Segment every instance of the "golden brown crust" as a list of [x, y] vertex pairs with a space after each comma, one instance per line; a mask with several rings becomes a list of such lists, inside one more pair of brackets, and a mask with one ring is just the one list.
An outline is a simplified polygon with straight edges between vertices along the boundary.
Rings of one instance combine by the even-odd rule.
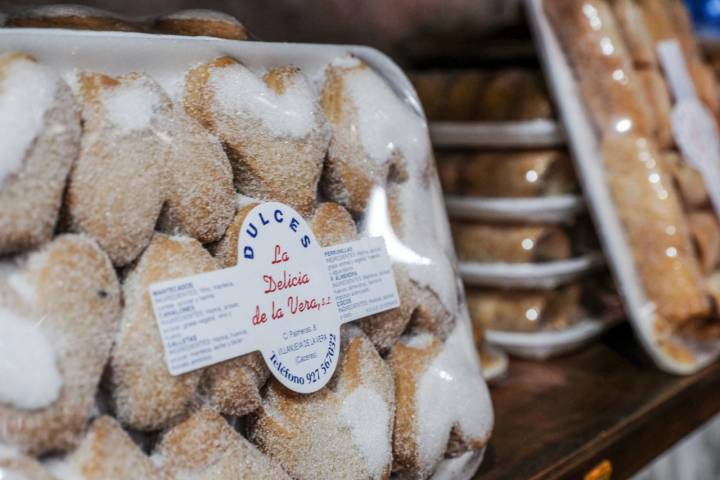
[[657, 67], [658, 61], [655, 51], [655, 42], [648, 27], [644, 12], [635, 0], [609, 0], [621, 30], [622, 34], [636, 67], [643, 68], [650, 68]]
[[451, 225], [456, 249], [460, 258], [467, 261], [485, 262], [529, 263], [561, 260], [569, 258], [572, 254], [572, 246], [569, 238], [562, 228], [555, 226], [527, 225], [486, 224], [467, 222], [453, 221]]
[[616, 130], [623, 132], [632, 129], [637, 135], [651, 135], [655, 128], [647, 99], [640, 85], [609, 5], [602, 0], [544, 0], [545, 10], [569, 62], [572, 66], [583, 98], [599, 135], [603, 135]]
[[37, 7], [24, 10], [17, 14], [8, 16], [5, 26], [10, 27], [33, 28], [58, 28], [78, 30], [109, 31], [121, 31], [130, 32], [142, 30], [142, 25], [124, 20], [107, 11], [83, 5], [48, 5]]
[[445, 192], [473, 196], [498, 197], [529, 197], [566, 194], [577, 190], [577, 184], [569, 155], [562, 150], [532, 150], [520, 152], [481, 152], [477, 153], [455, 152], [437, 152], [436, 157], [438, 168]]
[[663, 163], [663, 168], [672, 175], [673, 182], [686, 208], [700, 208], [708, 206], [710, 201], [702, 175], [698, 170], [688, 164], [677, 152], [671, 151], [667, 151], [661, 153], [661, 159]]
[[199, 10], [197, 11], [189, 10], [191, 11], [181, 11], [168, 15], [157, 18], [152, 25], [153, 30], [161, 33], [178, 35], [193, 36], [208, 36], [233, 40], [248, 40], [250, 35], [244, 25], [228, 15], [210, 11]]
[[709, 308], [697, 259], [691, 245], [687, 223], [678, 195], [662, 162], [652, 143], [646, 139], [634, 136], [611, 135], [605, 138], [602, 149], [608, 184], [634, 257], [639, 279], [650, 301], [656, 305], [658, 315], [677, 325], [708, 314]]
[[720, 262], [720, 225], [715, 214], [711, 211], [697, 211], [689, 214], [688, 218], [688, 222], [691, 238], [704, 273], [709, 274], [713, 272]]
[[638, 78], [650, 101], [651, 108], [654, 113], [654, 122], [656, 126], [655, 133], [655, 137], [660, 148], [668, 148], [672, 147], [674, 143], [674, 139], [671, 122], [672, 101], [668, 87], [663, 77], [657, 69], [653, 68], [637, 69]]
[[529, 332], [543, 330], [560, 330], [578, 322], [580, 291], [579, 285], [572, 285], [561, 289], [544, 291], [518, 290], [468, 289], [467, 294], [467, 304], [473, 324], [476, 328], [481, 329], [508, 331]]
[[351, 241], [357, 239], [357, 227], [351, 215], [345, 208], [338, 204], [329, 202], [319, 204], [314, 214], [310, 220], [310, 226], [319, 243], [323, 247], [328, 247], [334, 245]]

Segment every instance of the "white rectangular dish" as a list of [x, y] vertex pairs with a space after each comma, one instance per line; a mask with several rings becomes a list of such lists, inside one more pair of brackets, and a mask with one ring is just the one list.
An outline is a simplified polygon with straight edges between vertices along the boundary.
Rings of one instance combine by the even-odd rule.
[[[648, 299], [641, 284], [628, 241], [608, 187], [600, 148], [572, 71], [544, 12], [542, 0], [525, 0], [528, 14], [551, 91], [566, 129], [576, 168], [592, 216], [611, 270], [621, 291], [629, 318], [639, 340], [660, 369], [673, 374], [690, 374], [715, 360], [720, 353], [720, 343], [711, 341], [697, 341], [671, 333], [665, 336], [657, 331], [654, 305]], [[678, 347], [690, 355], [678, 355], [673, 347]]]

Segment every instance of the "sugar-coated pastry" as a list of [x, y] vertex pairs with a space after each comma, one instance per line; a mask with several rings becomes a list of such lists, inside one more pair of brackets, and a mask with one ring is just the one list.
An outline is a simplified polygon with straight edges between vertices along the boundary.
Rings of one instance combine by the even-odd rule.
[[141, 29], [140, 25], [129, 22], [110, 12], [100, 9], [85, 5], [46, 5], [37, 7], [25, 9], [8, 17], [6, 27], [41, 28], [60, 28], [76, 30], [114, 31], [136, 31]]
[[640, 68], [650, 68], [658, 65], [658, 61], [655, 48], [655, 42], [649, 30], [643, 10], [641, 9], [636, 0], [609, 0], [621, 30], [623, 37], [635, 65]]
[[176, 376], [171, 375], [166, 364], [162, 342], [152, 306], [149, 291], [150, 284], [214, 270], [219, 266], [199, 242], [189, 237], [169, 237], [163, 234], [155, 234], [151, 242], [122, 284], [125, 304], [118, 336], [111, 354], [109, 385], [117, 418], [124, 424], [138, 430], [155, 430], [166, 427], [187, 413], [193, 401], [202, 375], [202, 371], [194, 371]]
[[709, 274], [713, 272], [720, 262], [720, 224], [714, 212], [710, 211], [698, 211], [688, 214], [688, 222], [691, 238], [695, 247], [702, 269], [705, 274]]
[[275, 461], [261, 452], [252, 444], [230, 426], [224, 418], [209, 408], [203, 407], [193, 413], [188, 418], [165, 433], [156, 449], [154, 456], [162, 467], [163, 478], [167, 480], [185, 479], [192, 480], [289, 480], [290, 478]]
[[53, 472], [59, 480], [159, 480], [161, 476], [157, 468], [151, 460], [132, 440], [115, 419], [108, 416], [101, 416], [95, 420], [77, 449], [63, 459], [50, 464]]
[[657, 315], [677, 326], [689, 320], [707, 315], [709, 307], [704, 290], [700, 267], [691, 244], [687, 222], [679, 197], [659, 155], [652, 142], [645, 138], [629, 135], [608, 135], [602, 145], [602, 155], [607, 175], [607, 182], [634, 258], [639, 280], [649, 300], [655, 304]]
[[279, 462], [287, 473], [294, 479], [385, 479], [389, 477], [392, 458], [393, 421], [395, 406], [392, 374], [369, 340], [353, 325], [344, 326], [342, 355], [336, 372], [328, 385], [316, 393], [304, 395], [291, 392], [274, 379], [268, 386], [263, 403], [250, 425], [250, 438], [263, 451]]
[[0, 255], [26, 250], [37, 246], [51, 238], [57, 220], [67, 176], [79, 150], [81, 129], [79, 109], [69, 88], [53, 70], [39, 63], [32, 56], [22, 53], [9, 53], [0, 56]]
[[483, 448], [489, 439], [493, 424], [493, 415], [489, 394], [481, 374], [471, 334], [465, 322], [457, 322], [456, 327], [444, 343], [436, 337], [426, 333], [402, 337], [396, 344], [388, 358], [395, 382], [396, 414], [393, 436], [393, 472], [399, 479], [426, 479], [433, 473], [438, 463], [446, 455], [455, 456], [464, 452]]
[[338, 204], [329, 202], [319, 204], [310, 220], [310, 226], [319, 243], [323, 247], [349, 242], [357, 239], [357, 228], [355, 222], [350, 214], [345, 208]]
[[579, 285], [571, 285], [554, 290], [502, 290], [471, 288], [467, 290], [467, 303], [472, 321], [477, 328], [491, 330], [528, 332], [543, 330], [560, 330], [578, 322], [580, 291]]
[[180, 109], [176, 108], [174, 112], [171, 129], [172, 135], [164, 177], [166, 193], [166, 200], [159, 222], [158, 229], [173, 234], [188, 234], [203, 243], [213, 242], [222, 238], [235, 213], [235, 192], [232, 180], [232, 172], [227, 158], [219, 141]]
[[153, 24], [153, 29], [161, 33], [192, 36], [208, 36], [236, 40], [247, 40], [249, 36], [247, 29], [233, 16], [215, 10], [199, 9], [189, 9], [176, 12], [156, 18]]
[[560, 150], [541, 150], [517, 151], [513, 152], [437, 152], [438, 169], [445, 192], [472, 196], [497, 197], [529, 197], [566, 194], [577, 190], [577, 184], [571, 162], [567, 152]]
[[223, 268], [226, 268], [237, 265], [238, 259], [238, 242], [241, 228], [247, 214], [260, 203], [248, 197], [238, 197], [237, 204], [237, 211], [232, 221], [228, 227], [222, 239], [210, 247], [214, 256]]
[[572, 245], [569, 237], [561, 227], [549, 225], [492, 224], [460, 221], [453, 221], [451, 225], [456, 248], [459, 257], [465, 261], [483, 262], [532, 263], [568, 259], [572, 254]]
[[62, 480], [57, 478], [39, 462], [33, 458], [22, 454], [15, 450], [3, 447], [0, 447], [0, 478], [10, 480]]
[[160, 227], [172, 233], [186, 232], [204, 242], [218, 241], [234, 214], [234, 195], [228, 162], [217, 141], [180, 112], [175, 113], [170, 99], [156, 82], [147, 75], [132, 73], [114, 78], [102, 74], [82, 73], [79, 78], [79, 91], [83, 109], [84, 132], [80, 156], [71, 175], [67, 196], [67, 209], [71, 229], [88, 233], [95, 237], [117, 266], [123, 266], [135, 259], [150, 241], [161, 213]]
[[222, 57], [190, 70], [186, 77], [184, 104], [186, 111], [222, 141], [228, 153], [234, 173], [235, 183], [240, 193], [263, 200], [274, 200], [287, 203], [304, 215], [310, 214], [316, 203], [317, 187], [329, 141], [329, 130], [310, 83], [299, 68], [291, 66], [272, 69], [263, 76], [259, 76], [231, 57]]
[[661, 153], [661, 159], [665, 168], [670, 174], [683, 202], [686, 207], [697, 208], [708, 206], [710, 201], [705, 185], [704, 180], [701, 173], [682, 158], [677, 152], [671, 151], [666, 151]]
[[654, 122], [656, 126], [655, 134], [655, 138], [658, 144], [662, 148], [669, 148], [674, 144], [674, 140], [671, 121], [672, 102], [669, 89], [665, 80], [659, 71], [655, 68], [644, 68], [637, 70], [637, 75], [640, 82], [650, 101], [650, 105], [654, 115]]
[[76, 235], [64, 235], [57, 238], [41, 249], [14, 263], [4, 263], [0, 269], [0, 364], [4, 366], [0, 371], [0, 444], [12, 445], [23, 451], [35, 454], [68, 449], [76, 445], [81, 438], [94, 407], [95, 395], [119, 321], [121, 295], [117, 277], [107, 256], [92, 239]]
[[609, 5], [603, 0], [544, 0], [545, 11], [569, 62], [574, 70], [581, 94], [585, 102], [598, 134], [602, 135], [610, 131], [626, 132], [631, 129], [639, 135], [652, 135], [655, 127], [647, 98], [636, 76], [630, 56], [623, 41]]
[[387, 180], [404, 181], [409, 174], [415, 174], [428, 168], [431, 154], [424, 119], [407, 103], [403, 102], [384, 80], [367, 65], [354, 57], [349, 56], [335, 59], [325, 69], [325, 80], [321, 94], [321, 105], [332, 127], [332, 136], [322, 182], [322, 190], [329, 199], [344, 206], [355, 216], [362, 214], [365, 210], [373, 189], [385, 185]]

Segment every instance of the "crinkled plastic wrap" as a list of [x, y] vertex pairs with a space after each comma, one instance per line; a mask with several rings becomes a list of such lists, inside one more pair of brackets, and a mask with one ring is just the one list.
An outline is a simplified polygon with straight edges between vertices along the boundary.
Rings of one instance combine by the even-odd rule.
[[[660, 150], [673, 147], [669, 124], [670, 102], [665, 82], [653, 57], [654, 41], [680, 37], [690, 67], [699, 60], [686, 19], [678, 14], [682, 8], [679, 2], [650, 0], [637, 2], [594, 0], [545, 0], [538, 2], [530, 2], [544, 19], [536, 22], [542, 37], [547, 61], [553, 71], [558, 102], [563, 105], [585, 189], [590, 192], [590, 204], [595, 209], [610, 257], [625, 258], [628, 249], [634, 266], [615, 266], [641, 338], [665, 369], [678, 373], [692, 371], [714, 356], [715, 346], [696, 340], [708, 339], [706, 323], [716, 321], [702, 270], [715, 264], [715, 227], [702, 220], [689, 221], [692, 210], [707, 203], [707, 194], [698, 173], [674, 152]], [[568, 91], [566, 68], [555, 54], [555, 37], [579, 92], [579, 100], [563, 97]], [[597, 168], [587, 163], [602, 160], [602, 175], [589, 176]], [[612, 218], [604, 202], [608, 194], [617, 218]], [[604, 177], [606, 190], [590, 185]], [[576, 109], [576, 100], [585, 105], [583, 114]], [[616, 231], [617, 220], [622, 228], [621, 236]]]
[[[450, 458], [461, 457], [476, 467], [493, 427], [493, 412], [474, 344], [425, 123], [409, 84], [391, 62], [373, 50], [355, 47], [281, 45], [160, 37], [139, 34], [1, 30], [0, 95], [0, 413], [0, 476], [65, 480], [183, 478], [214, 479], [431, 478], [435, 471], [462, 471], [439, 467]], [[321, 244], [328, 246], [367, 236], [383, 236], [392, 261], [401, 307], [343, 326], [340, 362], [330, 384], [312, 395], [293, 394], [272, 377], [257, 352], [177, 376], [169, 375], [148, 289], [150, 284], [236, 265], [239, 228], [253, 205], [270, 200], [288, 203], [305, 217]]]

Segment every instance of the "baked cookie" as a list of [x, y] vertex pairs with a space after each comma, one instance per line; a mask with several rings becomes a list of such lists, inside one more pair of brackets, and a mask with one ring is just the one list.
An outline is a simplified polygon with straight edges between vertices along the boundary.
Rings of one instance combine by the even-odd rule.
[[691, 238], [701, 265], [703, 271], [706, 275], [712, 273], [720, 263], [720, 226], [716, 215], [711, 211], [698, 211], [692, 212], [688, 215], [688, 224]]
[[365, 479], [385, 479], [389, 477], [392, 458], [391, 448], [394, 405], [394, 392], [391, 372], [368, 339], [353, 325], [344, 326], [342, 355], [338, 368], [328, 385], [316, 393], [304, 395], [291, 392], [273, 379], [268, 387], [261, 407], [250, 422], [249, 437], [263, 451], [278, 461], [289, 475], [296, 479], [331, 479], [342, 478]]
[[35, 459], [13, 450], [0, 447], [0, 478], [12, 480], [63, 480], [57, 479], [54, 475]]
[[290, 478], [274, 460], [260, 452], [257, 448], [233, 429], [224, 418], [207, 407], [202, 407], [185, 420], [165, 433], [155, 452], [154, 457], [162, 467], [163, 477], [168, 480], [182, 479], [191, 480], [289, 480]]
[[108, 11], [85, 5], [69, 5], [47, 5], [25, 9], [8, 17], [6, 27], [36, 28], [60, 28], [76, 30], [114, 31], [124, 31], [128, 32], [142, 30], [140, 25], [126, 20]]
[[324, 83], [321, 94], [321, 105], [332, 127], [333, 133], [323, 174], [322, 190], [329, 199], [344, 206], [356, 217], [365, 211], [373, 188], [385, 186], [386, 180], [403, 181], [409, 173], [421, 174], [429, 163], [431, 154], [424, 120], [396, 95], [385, 81], [367, 65], [354, 57], [346, 56], [335, 60], [326, 67]]
[[170, 374], [166, 364], [160, 333], [153, 310], [149, 292], [150, 284], [214, 270], [219, 266], [199, 242], [189, 237], [169, 237], [163, 234], [156, 234], [124, 281], [123, 288], [125, 305], [117, 338], [111, 354], [109, 386], [117, 418], [124, 424], [138, 430], [157, 430], [168, 426], [186, 414], [193, 403], [202, 374], [200, 370], [174, 376]]
[[393, 472], [401, 479], [426, 479], [431, 475], [444, 456], [456, 456], [463, 452], [482, 449], [489, 439], [493, 424], [493, 414], [489, 394], [481, 374], [471, 334], [465, 322], [458, 322], [454, 330], [444, 343], [434, 336], [426, 333], [402, 337], [393, 348], [388, 358], [388, 363], [393, 372], [395, 383], [396, 413], [393, 441]]
[[101, 416], [95, 420], [77, 449], [63, 459], [50, 463], [50, 468], [59, 480], [157, 480], [161, 478], [158, 470], [151, 460], [132, 440], [113, 417]]
[[310, 84], [299, 68], [290, 66], [271, 69], [262, 78], [231, 57], [222, 57], [191, 70], [186, 76], [184, 102], [187, 113], [216, 135], [224, 144], [233, 168], [236, 186], [242, 194], [263, 200], [276, 200], [288, 204], [304, 215], [309, 215], [315, 206], [319, 179], [329, 140], [329, 129]]
[[81, 133], [79, 108], [69, 88], [53, 70], [39, 63], [32, 56], [22, 53], [9, 53], [0, 56], [0, 157], [0, 255], [31, 249], [51, 239], [56, 223], [68, 174], [79, 150]]
[[9, 367], [0, 370], [0, 444], [14, 445], [21, 450], [34, 454], [70, 449], [80, 441], [93, 410], [96, 391], [119, 322], [121, 293], [115, 272], [106, 254], [88, 237], [64, 234], [43, 248], [12, 264], [4, 264], [0, 270], [0, 344], [0, 364]]
[[115, 78], [101, 74], [81, 73], [79, 79], [79, 96], [83, 105], [84, 132], [80, 156], [71, 175], [66, 201], [70, 229], [92, 234], [108, 253], [116, 266], [124, 266], [136, 258], [149, 243], [161, 213], [160, 227], [172, 233], [187, 233], [204, 242], [216, 241], [222, 236], [234, 212], [234, 194], [228, 162], [217, 140], [180, 112], [175, 112], [171, 101], [158, 84], [147, 75], [132, 73]]
[[161, 33], [191, 36], [208, 36], [236, 40], [249, 40], [249, 32], [235, 17], [218, 11], [205, 9], [189, 9], [176, 12], [156, 18], [153, 24], [153, 30]]

